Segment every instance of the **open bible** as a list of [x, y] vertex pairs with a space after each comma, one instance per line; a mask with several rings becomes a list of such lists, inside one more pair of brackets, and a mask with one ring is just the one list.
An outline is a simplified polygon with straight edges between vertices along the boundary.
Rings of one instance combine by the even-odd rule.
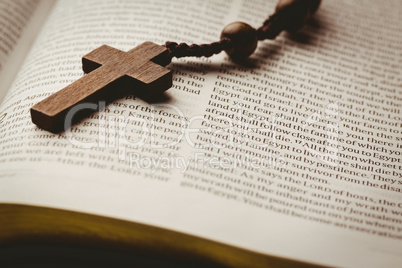
[[[156, 102], [148, 103], [133, 95], [123, 95], [111, 104], [100, 104], [100, 109], [62, 133], [54, 134], [38, 128], [31, 121], [29, 110], [35, 104], [83, 76], [81, 57], [104, 44], [126, 52], [147, 40], [161, 45], [168, 41], [195, 43], [209, 43], [218, 40], [222, 28], [232, 21], [243, 21], [257, 28], [273, 11], [277, 1], [258, 0], [188, 1], [38, 1], [2, 1], [0, 11], [0, 168], [0, 247], [4, 249], [32, 244], [60, 245], [71, 248], [82, 247], [132, 252], [194, 264], [216, 265], [222, 267], [261, 267], [321, 265], [351, 267], [399, 267], [402, 262], [402, 45], [401, 19], [402, 5], [399, 0], [371, 1], [354, 0], [348, 1], [326, 0], [312, 19], [297, 33], [282, 33], [276, 40], [260, 42], [255, 53], [243, 62], [232, 62], [225, 53], [206, 58], [176, 58], [167, 67], [173, 71], [173, 86]], [[11, 255], [3, 257], [9, 264], [20, 259]]]

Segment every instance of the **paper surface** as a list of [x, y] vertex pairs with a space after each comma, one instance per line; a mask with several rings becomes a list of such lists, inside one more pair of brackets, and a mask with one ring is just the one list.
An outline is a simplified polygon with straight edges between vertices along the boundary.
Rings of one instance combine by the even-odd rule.
[[401, 39], [399, 15], [402, 7], [399, 2], [325, 1], [313, 20], [297, 34], [282, 33], [275, 41], [260, 42], [257, 50], [244, 65], [231, 62], [224, 53], [208, 58], [175, 59], [168, 67], [173, 71], [174, 83], [163, 102], [151, 105], [131, 95], [118, 100], [86, 119], [66, 133], [55, 135], [38, 129], [30, 122], [29, 107], [82, 76], [81, 57], [103, 43], [125, 51], [145, 41], [162, 44], [166, 41], [205, 43], [216, 41], [225, 25], [234, 21], [244, 21], [257, 28], [275, 8], [275, 1], [257, 1], [251, 6], [245, 1], [179, 1], [142, 3], [113, 1], [58, 1], [0, 108], [0, 115], [6, 114], [0, 122], [0, 201], [34, 204], [75, 210], [136, 221], [176, 230], [267, 254], [333, 266], [398, 267], [402, 260], [400, 250], [402, 246], [401, 153]]
[[0, 23], [2, 30], [0, 33], [0, 103], [3, 100], [31, 46], [35, 38], [44, 22], [54, 3], [53, 0], [42, 1], [34, 0], [23, 0], [17, 1], [9, 0], [5, 0], [0, 2]]

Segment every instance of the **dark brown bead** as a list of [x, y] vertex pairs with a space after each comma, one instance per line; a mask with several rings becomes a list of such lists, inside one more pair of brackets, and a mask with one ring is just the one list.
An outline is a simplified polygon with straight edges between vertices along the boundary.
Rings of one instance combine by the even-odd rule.
[[257, 33], [256, 29], [245, 23], [241, 22], [233, 22], [224, 28], [221, 34], [221, 40], [226, 38], [231, 40], [230, 48], [226, 49], [225, 52], [231, 57], [237, 59], [245, 58], [252, 54], [255, 50], [257, 46], [258, 40]]
[[301, 4], [305, 6], [309, 9], [311, 15], [312, 15], [316, 12], [320, 5], [321, 1], [322, 0], [280, 0], [277, 5], [276, 7], [276, 11], [282, 10], [288, 6], [292, 6], [296, 5]]
[[321, 0], [309, 0], [308, 3], [310, 10], [310, 14], [313, 15], [318, 9], [321, 3]]
[[303, 27], [304, 25], [310, 17], [312, 15], [316, 12], [322, 0], [280, 0], [276, 7], [276, 12], [282, 12], [286, 16], [287, 24], [286, 30], [291, 31], [295, 31]]

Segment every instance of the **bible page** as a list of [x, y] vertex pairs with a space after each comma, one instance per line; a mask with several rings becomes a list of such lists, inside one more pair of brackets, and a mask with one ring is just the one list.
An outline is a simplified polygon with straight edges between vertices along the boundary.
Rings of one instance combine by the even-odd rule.
[[26, 0], [20, 0], [16, 1], [10, 0], [0, 1], [0, 25], [1, 29], [0, 34], [0, 102], [2, 101], [16, 74], [21, 64], [28, 52], [45, 19], [50, 11], [54, 1]]
[[120, 1], [58, 1], [23, 65], [0, 110], [0, 202], [32, 204], [86, 212], [140, 222], [191, 234], [266, 254], [332, 266], [359, 267], [397, 267], [402, 261], [401, 249], [402, 243], [401, 88], [402, 38], [399, 16], [402, 6], [400, 1], [324, 1], [312, 20], [297, 34], [283, 33], [273, 41], [260, 42], [255, 53], [246, 62], [234, 63], [224, 53], [208, 58], [175, 58], [169, 66], [173, 73], [173, 85], [157, 103], [148, 103], [130, 94], [105, 106], [64, 133], [54, 134], [38, 129], [30, 120], [29, 109], [35, 104], [83, 76], [80, 57], [104, 44], [126, 51], [146, 41], [162, 44], [171, 41], [201, 44], [217, 41], [224, 26], [234, 21], [243, 21], [257, 28], [275, 10], [276, 1], [150, 1], [141, 3]]

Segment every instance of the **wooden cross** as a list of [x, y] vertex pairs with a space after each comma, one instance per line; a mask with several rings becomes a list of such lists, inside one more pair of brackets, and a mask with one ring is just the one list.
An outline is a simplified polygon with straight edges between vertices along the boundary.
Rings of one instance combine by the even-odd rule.
[[[172, 86], [172, 74], [170, 70], [165, 67], [169, 62], [168, 52], [166, 48], [155, 44], [151, 42], [146, 42], [127, 52], [124, 52], [105, 45], [98, 48], [86, 55], [82, 59], [83, 71], [88, 74], [37, 104], [31, 108], [31, 114], [32, 122], [44, 129], [54, 133], [60, 132], [65, 129], [64, 123], [66, 115], [71, 108], [81, 103], [91, 103], [98, 104], [100, 100], [109, 101], [116, 98], [122, 90], [132, 89], [139, 96], [145, 98], [157, 94], [159, 94]], [[81, 116], [88, 112], [74, 115], [74, 122], [83, 117]]]

